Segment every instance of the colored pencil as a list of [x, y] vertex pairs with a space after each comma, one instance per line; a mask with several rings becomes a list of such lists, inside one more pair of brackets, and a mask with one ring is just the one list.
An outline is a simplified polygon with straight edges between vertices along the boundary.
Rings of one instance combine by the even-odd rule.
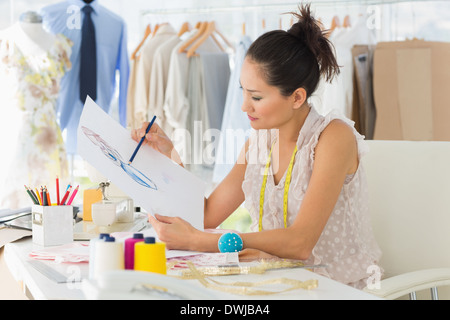
[[40, 194], [37, 188], [34, 189], [36, 189], [36, 193], [39, 201], [39, 204], [42, 205], [42, 201], [40, 195]]
[[67, 204], [67, 205], [71, 205], [73, 201], [75, 196], [76, 196], [76, 195], [78, 191], [79, 187], [78, 185], [72, 194]]
[[28, 194], [32, 200], [34, 204], [38, 204], [40, 203], [36, 203], [36, 200], [33, 196], [31, 192], [27, 186], [25, 185], [24, 184], [25, 189], [26, 189]]
[[51, 206], [50, 192], [48, 190], [46, 186], [45, 187], [47, 197], [48, 205]]
[[70, 193], [72, 186], [71, 188], [70, 184], [62, 200], [61, 201], [61, 205], [65, 205], [65, 203], [67, 199], [67, 198]]
[[29, 188], [29, 189], [33, 196], [36, 201], [36, 204], [39, 205], [39, 200], [36, 194], [33, 189]]
[[59, 184], [59, 178], [57, 175], [56, 180], [56, 187], [57, 201], [57, 205], [60, 205], [60, 199]]
[[151, 121], [147, 127], [145, 134], [141, 139], [138, 145], [132, 155], [128, 163], [129, 165], [133, 161], [136, 155], [142, 144], [145, 139], [146, 134], [148, 133], [154, 122], [156, 118], [154, 115]]
[[45, 188], [43, 188], [42, 191], [43, 206], [48, 206], [48, 203], [47, 192]]

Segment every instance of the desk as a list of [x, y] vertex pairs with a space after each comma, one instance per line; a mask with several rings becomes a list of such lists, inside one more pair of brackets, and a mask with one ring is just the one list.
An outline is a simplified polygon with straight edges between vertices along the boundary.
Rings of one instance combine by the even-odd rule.
[[[247, 281], [253, 282], [283, 277], [305, 281], [311, 279], [316, 279], [320, 282], [318, 288], [311, 290], [306, 290], [300, 289], [273, 295], [253, 296], [243, 296], [230, 294], [217, 291], [211, 289], [212, 294], [219, 299], [236, 300], [246, 299], [259, 300], [272, 299], [270, 300], [279, 299], [286, 300], [291, 299], [312, 300], [349, 299], [356, 300], [379, 299], [376, 297], [364, 292], [342, 284], [304, 269], [285, 269], [281, 270], [272, 270], [262, 274], [243, 275], [220, 277], [210, 277], [222, 282]], [[27, 238], [10, 243], [5, 246], [5, 261], [9, 269], [16, 280], [22, 282], [33, 299], [76, 299], [85, 299], [80, 282], [59, 283], [59, 284], [48, 278], [28, 263], [32, 259], [28, 257], [29, 252], [36, 249], [30, 238]], [[88, 263], [68, 263], [56, 264], [51, 261], [41, 261], [44, 263], [50, 265], [61, 274], [65, 275], [71, 279], [77, 280], [88, 277]], [[196, 280], [183, 280], [191, 282], [194, 285], [201, 287], [201, 284]]]

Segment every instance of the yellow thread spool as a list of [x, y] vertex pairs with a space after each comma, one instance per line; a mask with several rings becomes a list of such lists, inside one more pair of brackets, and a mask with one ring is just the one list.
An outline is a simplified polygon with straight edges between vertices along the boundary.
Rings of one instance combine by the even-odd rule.
[[139, 242], [135, 244], [135, 253], [134, 270], [152, 272], [156, 273], [165, 274], [167, 273], [166, 266], [165, 243], [155, 243], [155, 239], [152, 237], [146, 237], [143, 242]]

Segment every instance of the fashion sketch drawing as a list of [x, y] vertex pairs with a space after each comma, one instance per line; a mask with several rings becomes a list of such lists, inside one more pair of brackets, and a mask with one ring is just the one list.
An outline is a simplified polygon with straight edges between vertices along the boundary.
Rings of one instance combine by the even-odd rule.
[[129, 164], [124, 162], [119, 152], [108, 144], [101, 136], [85, 126], [81, 126], [81, 128], [85, 134], [93, 144], [100, 148], [103, 154], [109, 159], [116, 165], [120, 167], [135, 181], [139, 184], [143, 186], [154, 190], [158, 190], [157, 185], [153, 181], [140, 171]]

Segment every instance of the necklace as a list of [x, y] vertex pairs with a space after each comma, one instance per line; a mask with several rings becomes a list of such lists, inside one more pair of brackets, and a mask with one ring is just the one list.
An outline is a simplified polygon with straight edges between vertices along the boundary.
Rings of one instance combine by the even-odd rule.
[[[291, 179], [293, 166], [296, 153], [297, 153], [298, 149], [297, 145], [296, 145], [290, 161], [286, 176], [286, 179], [284, 187], [283, 204], [283, 209], [284, 227], [287, 228], [287, 212], [288, 208], [287, 206], [288, 198], [288, 194], [290, 186]], [[273, 149], [275, 142], [274, 142], [271, 147], [268, 158], [265, 168], [261, 190], [260, 195], [260, 201], [259, 224], [259, 231], [263, 230], [262, 229], [263, 205], [264, 206], [265, 191], [267, 182], [267, 178], [270, 165], [271, 161], [271, 157]]]

